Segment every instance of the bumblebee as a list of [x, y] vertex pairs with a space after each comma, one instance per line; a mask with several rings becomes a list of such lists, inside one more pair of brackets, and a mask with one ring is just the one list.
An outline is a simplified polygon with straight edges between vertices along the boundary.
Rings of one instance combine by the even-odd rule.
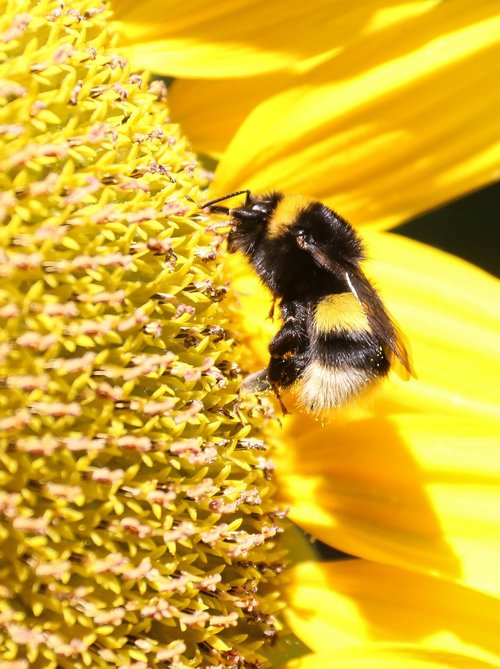
[[[244, 390], [251, 391], [273, 390], [286, 414], [281, 397], [283, 390], [292, 389], [302, 407], [315, 414], [344, 406], [387, 375], [396, 359], [408, 375], [413, 375], [410, 359], [402, 338], [379, 296], [361, 269], [361, 263], [365, 258], [361, 240], [351, 225], [326, 205], [301, 196], [273, 192], [257, 196], [244, 189], [210, 201], [202, 206], [211, 212], [230, 216], [232, 220], [227, 242], [229, 252], [242, 251], [264, 284], [269, 288], [281, 312], [282, 326], [269, 344], [270, 361], [267, 368], [248, 377], [244, 384]], [[245, 204], [232, 208], [218, 205], [222, 201], [245, 194]]]

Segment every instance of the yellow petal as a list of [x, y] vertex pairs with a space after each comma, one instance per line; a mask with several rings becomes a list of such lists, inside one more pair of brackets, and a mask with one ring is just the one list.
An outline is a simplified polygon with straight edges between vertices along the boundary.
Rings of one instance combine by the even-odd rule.
[[440, 655], [457, 655], [500, 665], [500, 638], [498, 634], [498, 622], [500, 615], [500, 600], [436, 578], [362, 560], [350, 560], [342, 562], [326, 563], [306, 562], [293, 567], [287, 618], [293, 631], [320, 657], [329, 655], [337, 660], [337, 666], [345, 667], [339, 658], [354, 657], [358, 653], [368, 659], [386, 658], [439, 660]]
[[[246, 116], [265, 99], [295, 84], [289, 72], [280, 71], [260, 75], [252, 74], [252, 78], [243, 77], [212, 79], [176, 79], [169, 91], [169, 105], [173, 118], [180, 121], [185, 132], [196, 149], [220, 159], [222, 154]], [[386, 3], [374, 2], [363, 7], [346, 10], [345, 2], [340, 2], [335, 10], [328, 10], [325, 17], [315, 7], [313, 15], [309, 6], [302, 5], [305, 15], [301, 21], [300, 38], [308, 38], [307, 48], [319, 51], [319, 47], [328, 49], [321, 58], [331, 57], [331, 44], [337, 45], [339, 53], [358, 22], [364, 23], [363, 36], [367, 37], [385, 30], [392, 25], [410, 20], [433, 9], [436, 4], [435, 0], [425, 2], [409, 3], [394, 7], [387, 7]], [[289, 38], [288, 33], [281, 33], [285, 26], [280, 23], [267, 38], [276, 44], [276, 33], [285, 35], [285, 43]], [[246, 8], [245, 17], [262, 9], [254, 3]], [[254, 41], [262, 41], [264, 28], [259, 20], [258, 34], [253, 36]], [[302, 61], [295, 66], [295, 71], [311, 69]], [[167, 59], [154, 66], [166, 72]], [[292, 48], [298, 48], [295, 39]], [[143, 47], [138, 45], [138, 55]], [[199, 39], [204, 40], [206, 36], [202, 34]], [[322, 42], [326, 37], [326, 45]], [[307, 28], [311, 34], [307, 35]]]
[[410, 342], [418, 380], [405, 383], [397, 379], [381, 388], [378, 398], [408, 411], [448, 410], [471, 411], [498, 415], [500, 406], [500, 341], [498, 335], [500, 328], [500, 282], [488, 274], [454, 256], [428, 246], [391, 233], [367, 234], [365, 241], [370, 260], [368, 271]]
[[498, 440], [500, 421], [492, 418], [434, 414], [431, 406], [427, 413], [384, 415], [321, 427], [302, 416], [288, 422], [281, 456], [277, 459], [282, 493], [290, 506], [290, 517], [314, 536], [346, 552], [377, 561], [444, 577], [498, 595], [500, 591], [500, 524], [498, 510], [500, 506], [500, 465], [498, 459]]
[[246, 116], [267, 97], [274, 95], [278, 90], [282, 90], [290, 80], [290, 76], [280, 73], [273, 73], [254, 77], [250, 81], [246, 78], [218, 79], [175, 79], [169, 90], [169, 105], [172, 118], [182, 124], [183, 131], [197, 151], [221, 159], [224, 151]]
[[[284, 0], [273, 0], [273, 4], [257, 3], [252, 0], [227, 0], [210, 4], [203, 0], [193, 0], [181, 3], [175, 0], [145, 0], [139, 4], [124, 0], [113, 0], [112, 4], [118, 28], [122, 35], [122, 51], [133, 61], [162, 74], [191, 77], [245, 77], [285, 69], [303, 68], [342, 48], [351, 39], [348, 32], [340, 33], [337, 27], [339, 22], [346, 29], [360, 31], [374, 20], [384, 3], [378, 2], [354, 12], [343, 2], [313, 0], [305, 5]], [[420, 11], [410, 7], [400, 13], [406, 16]], [[424, 3], [423, 11], [436, 1]], [[391, 19], [382, 17], [382, 23]]]
[[414, 645], [377, 644], [354, 648], [350, 648], [341, 653], [316, 654], [307, 656], [287, 665], [287, 669], [355, 669], [491, 669], [500, 665], [474, 659], [466, 655], [442, 652], [423, 650], [418, 646]]
[[338, 54], [312, 71], [298, 77], [294, 86], [263, 102], [244, 121], [218, 167], [213, 191], [216, 196], [243, 186], [258, 190], [273, 188], [310, 195], [331, 204], [354, 224], [388, 227], [497, 178], [500, 155], [499, 87], [496, 83], [500, 76], [500, 20], [497, 3], [458, 0], [453, 3], [441, 3], [417, 18], [387, 26], [382, 31], [351, 34], [351, 42]]

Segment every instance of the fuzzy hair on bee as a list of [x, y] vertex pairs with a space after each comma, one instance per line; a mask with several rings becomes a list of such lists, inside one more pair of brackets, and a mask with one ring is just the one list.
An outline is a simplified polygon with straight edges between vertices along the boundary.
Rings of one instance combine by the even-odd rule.
[[[273, 390], [286, 414], [281, 397], [283, 391], [292, 389], [302, 407], [315, 414], [346, 405], [386, 376], [394, 362], [398, 361], [405, 374], [413, 375], [410, 359], [402, 337], [373, 286], [362, 271], [361, 264], [365, 257], [361, 240], [351, 225], [326, 205], [302, 196], [274, 192], [257, 196], [245, 189], [207, 202], [202, 208], [231, 217], [231, 228], [227, 240], [229, 252], [242, 251], [262, 281], [270, 290], [280, 309], [282, 325], [269, 345], [270, 360], [267, 368], [249, 376], [244, 382], [243, 391]], [[231, 208], [217, 203], [245, 194], [244, 204]]]

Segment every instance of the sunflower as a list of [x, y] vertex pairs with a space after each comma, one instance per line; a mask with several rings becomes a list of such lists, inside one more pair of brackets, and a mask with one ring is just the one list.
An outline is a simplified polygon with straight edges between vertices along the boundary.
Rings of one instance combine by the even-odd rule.
[[[500, 23], [497, 2], [412, 2], [283, 2], [162, 3], [165, 21], [159, 21], [154, 0], [135, 8], [118, 0], [114, 4], [127, 54], [157, 72], [176, 77], [170, 92], [171, 109], [197, 150], [217, 161], [211, 192], [215, 196], [241, 188], [302, 192], [332, 205], [362, 231], [371, 257], [369, 271], [411, 341], [419, 381], [390, 380], [367, 409], [350, 418], [321, 426], [302, 414], [288, 419], [280, 438], [278, 467], [282, 496], [290, 505], [290, 518], [317, 538], [360, 559], [332, 563], [303, 562], [293, 569], [288, 620], [298, 634], [315, 652], [297, 662], [299, 667], [364, 667], [499, 666], [500, 648], [495, 631], [498, 615], [500, 536], [499, 492], [500, 472], [496, 451], [499, 423], [498, 314], [498, 283], [485, 272], [453, 256], [388, 231], [411, 217], [490, 182], [497, 176], [500, 153], [498, 110], [499, 103]], [[232, 277], [240, 291], [248, 338], [262, 365], [272, 326], [262, 325], [267, 298], [246, 270], [232, 266]]]
[[[288, 622], [313, 652], [296, 661], [294, 667], [500, 667], [500, 646], [497, 636], [500, 543], [497, 499], [500, 479], [493, 436], [499, 427], [496, 341], [498, 284], [481, 270], [448, 255], [387, 232], [414, 214], [492, 181], [498, 164], [498, 36], [500, 23], [494, 3], [454, 2], [380, 3], [311, 2], [307, 6], [279, 1], [265, 3], [160, 3], [167, 28], [159, 21], [159, 3], [151, 1], [137, 6], [116, 0], [113, 4], [125, 54], [155, 72], [177, 77], [170, 94], [173, 117], [182, 123], [195, 148], [219, 161], [211, 191], [216, 195], [239, 187], [298, 191], [329, 203], [362, 229], [371, 256], [370, 272], [411, 341], [419, 382], [389, 381], [371, 406], [351, 418], [322, 427], [305, 416], [294, 416], [278, 436], [278, 472], [282, 497], [290, 506], [290, 518], [313, 535], [360, 559], [325, 563], [299, 558], [290, 576]], [[237, 267], [234, 271], [245, 318], [242, 334], [253, 347], [256, 366], [263, 361], [270, 328], [259, 325], [269, 306], [249, 274]], [[18, 499], [4, 500], [8, 514]], [[169, 648], [176, 661], [183, 649]]]
[[136, 70], [117, 51], [108, 8], [89, 0], [17, 0], [0, 4], [0, 669], [112, 668], [262, 666], [272, 641], [283, 628], [280, 616], [283, 549], [277, 543], [284, 511], [276, 501], [266, 433], [270, 408], [253, 397], [239, 401], [243, 347], [234, 340], [239, 320], [221, 272], [220, 237], [207, 233], [196, 204], [205, 179], [178, 126], [169, 121], [165, 85]]

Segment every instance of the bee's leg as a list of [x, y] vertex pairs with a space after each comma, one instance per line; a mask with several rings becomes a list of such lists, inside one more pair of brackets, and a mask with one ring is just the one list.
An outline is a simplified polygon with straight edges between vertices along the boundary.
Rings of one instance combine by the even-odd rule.
[[302, 330], [299, 323], [289, 319], [276, 334], [273, 338], [269, 345], [269, 352], [272, 358], [288, 358], [304, 351], [307, 347], [307, 336]]
[[245, 394], [261, 392], [267, 392], [273, 388], [269, 380], [268, 369], [266, 368], [245, 377], [241, 386], [241, 391]]
[[290, 353], [280, 356], [275, 355], [271, 358], [268, 369], [268, 376], [269, 384], [277, 398], [284, 415], [289, 414], [281, 398], [281, 391], [290, 388], [301, 376], [307, 364], [308, 356], [307, 351], [303, 353], [294, 355]]
[[271, 383], [271, 387], [277, 399], [281, 409], [283, 416], [287, 415], [291, 414], [290, 413], [286, 407], [281, 397], [281, 393], [280, 393], [278, 385], [274, 383]]
[[273, 300], [272, 303], [268, 316], [269, 319], [274, 320], [275, 305], [276, 305], [277, 298], [273, 296]]
[[289, 355], [281, 357], [272, 357], [269, 364], [268, 373], [269, 384], [274, 391], [274, 385], [282, 389], [286, 389], [292, 386], [301, 376], [307, 364], [308, 356], [305, 354], [298, 354], [296, 355]]
[[280, 405], [283, 415], [290, 414], [289, 413], [281, 398], [278, 383], [272, 383], [269, 378], [269, 372], [268, 367], [246, 377], [241, 386], [241, 390], [243, 394], [250, 394], [272, 390], [276, 397]]

